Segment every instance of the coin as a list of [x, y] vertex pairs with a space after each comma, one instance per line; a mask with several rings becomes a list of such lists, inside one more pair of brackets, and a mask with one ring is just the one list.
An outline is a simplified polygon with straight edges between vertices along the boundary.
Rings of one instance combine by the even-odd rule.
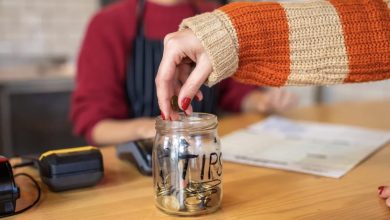
[[221, 190], [220, 188], [216, 188], [216, 192], [210, 195], [209, 199], [206, 204], [208, 208], [209, 207], [214, 207], [219, 206], [219, 205], [221, 198]]
[[210, 209], [213, 209], [219, 206], [221, 198], [221, 187], [220, 189], [221, 180], [217, 180], [205, 181], [206, 182], [190, 180], [182, 181], [176, 185], [172, 185], [161, 183], [157, 183], [157, 201], [163, 208], [173, 212], [187, 212], [196, 213]]
[[221, 180], [217, 179], [214, 180], [210, 181], [206, 183], [202, 184], [202, 187], [205, 189], [212, 189], [218, 186], [219, 184], [220, 186]]
[[204, 191], [202, 187], [202, 183], [192, 181], [191, 180], [186, 188], [186, 190], [188, 193], [195, 194], [199, 194], [197, 193], [202, 192]]
[[166, 208], [172, 211], [178, 211], [180, 209], [180, 205], [176, 197], [174, 196], [164, 196], [162, 200], [162, 204], [161, 205]]
[[173, 111], [179, 111], [180, 109], [179, 110], [178, 99], [178, 95], [177, 97], [176, 95], [172, 97], [171, 100], [171, 107]]
[[211, 191], [207, 191], [205, 192], [199, 192], [196, 196], [197, 198], [201, 200], [206, 198], [209, 197], [210, 197], [211, 193], [212, 195]]
[[169, 190], [167, 189], [166, 189], [159, 191], [157, 194], [157, 196], [164, 196], [169, 195]]
[[197, 198], [193, 197], [188, 197], [187, 199], [186, 197], [185, 203], [186, 201], [186, 205], [195, 205], [199, 204], [199, 200]]
[[209, 207], [208, 204], [211, 199], [210, 197], [205, 197], [201, 199], [200, 202], [199, 206], [201, 209], [205, 209]]
[[157, 188], [157, 196], [164, 196], [172, 194], [173, 186], [170, 186], [168, 187], [164, 185], [160, 186], [158, 183]]
[[193, 193], [197, 193], [199, 191], [199, 187], [195, 187], [195, 186], [191, 184], [187, 184], [189, 185], [185, 188], [186, 192], [193, 194]]
[[195, 197], [187, 197], [185, 201], [185, 205], [188, 211], [195, 211], [199, 210], [200, 207], [199, 206], [201, 202], [200, 200]]

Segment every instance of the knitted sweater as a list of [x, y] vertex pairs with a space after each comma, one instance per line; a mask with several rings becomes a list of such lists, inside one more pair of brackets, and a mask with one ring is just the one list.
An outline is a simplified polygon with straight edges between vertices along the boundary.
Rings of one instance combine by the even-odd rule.
[[181, 25], [181, 29], [190, 28], [200, 40], [211, 60], [213, 67], [213, 72], [209, 77], [206, 84], [211, 86], [225, 78], [233, 75], [238, 81], [258, 85], [280, 86], [287, 85], [323, 85], [381, 80], [390, 78], [390, 0], [309, 0], [292, 3], [232, 3], [218, 9], [211, 13], [207, 13], [184, 20]]

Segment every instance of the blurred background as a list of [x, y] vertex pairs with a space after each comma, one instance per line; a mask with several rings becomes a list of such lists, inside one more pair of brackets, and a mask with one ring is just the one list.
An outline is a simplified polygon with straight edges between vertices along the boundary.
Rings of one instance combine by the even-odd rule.
[[[71, 92], [74, 87], [75, 63], [79, 46], [89, 19], [100, 8], [112, 2], [108, 0], [0, 0], [0, 154], [10, 156], [40, 152], [50, 149], [81, 145], [85, 144], [83, 138], [75, 137], [72, 133], [72, 125], [69, 119], [69, 105]], [[390, 98], [390, 81], [363, 84], [357, 85], [335, 86], [319, 88], [313, 87], [287, 88], [300, 96], [300, 107], [319, 103], [352, 102], [366, 100], [381, 100]]]
[[75, 72], [74, 63], [87, 22], [91, 16], [104, 3], [97, 0], [84, 0], [80, 1], [74, 0], [63, 1], [59, 0], [0, 0], [0, 153], [7, 156], [34, 153], [54, 148], [59, 148], [84, 144], [84, 139], [72, 136], [72, 126], [68, 116], [71, 90], [73, 89]]

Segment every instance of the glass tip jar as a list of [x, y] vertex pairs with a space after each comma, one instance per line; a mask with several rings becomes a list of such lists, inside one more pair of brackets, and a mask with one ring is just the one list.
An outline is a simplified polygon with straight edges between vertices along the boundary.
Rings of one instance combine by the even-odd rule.
[[220, 146], [220, 141], [217, 132], [218, 121], [215, 115], [204, 113], [194, 113], [190, 116], [186, 116], [181, 112], [177, 121], [162, 120], [160, 116], [156, 120], [156, 136], [153, 149], [153, 172], [155, 196], [155, 203], [158, 208], [169, 214], [187, 216], [201, 215], [213, 212], [219, 208], [222, 198], [222, 154]]

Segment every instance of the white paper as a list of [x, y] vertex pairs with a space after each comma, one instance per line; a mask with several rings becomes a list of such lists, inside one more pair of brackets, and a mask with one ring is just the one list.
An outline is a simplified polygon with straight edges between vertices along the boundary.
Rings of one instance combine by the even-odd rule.
[[222, 148], [224, 160], [259, 166], [289, 170], [306, 173], [329, 177], [338, 178], [344, 175], [361, 161], [386, 143], [390, 138], [390, 132], [349, 126], [296, 121], [274, 116], [255, 124], [230, 134], [222, 138]]

